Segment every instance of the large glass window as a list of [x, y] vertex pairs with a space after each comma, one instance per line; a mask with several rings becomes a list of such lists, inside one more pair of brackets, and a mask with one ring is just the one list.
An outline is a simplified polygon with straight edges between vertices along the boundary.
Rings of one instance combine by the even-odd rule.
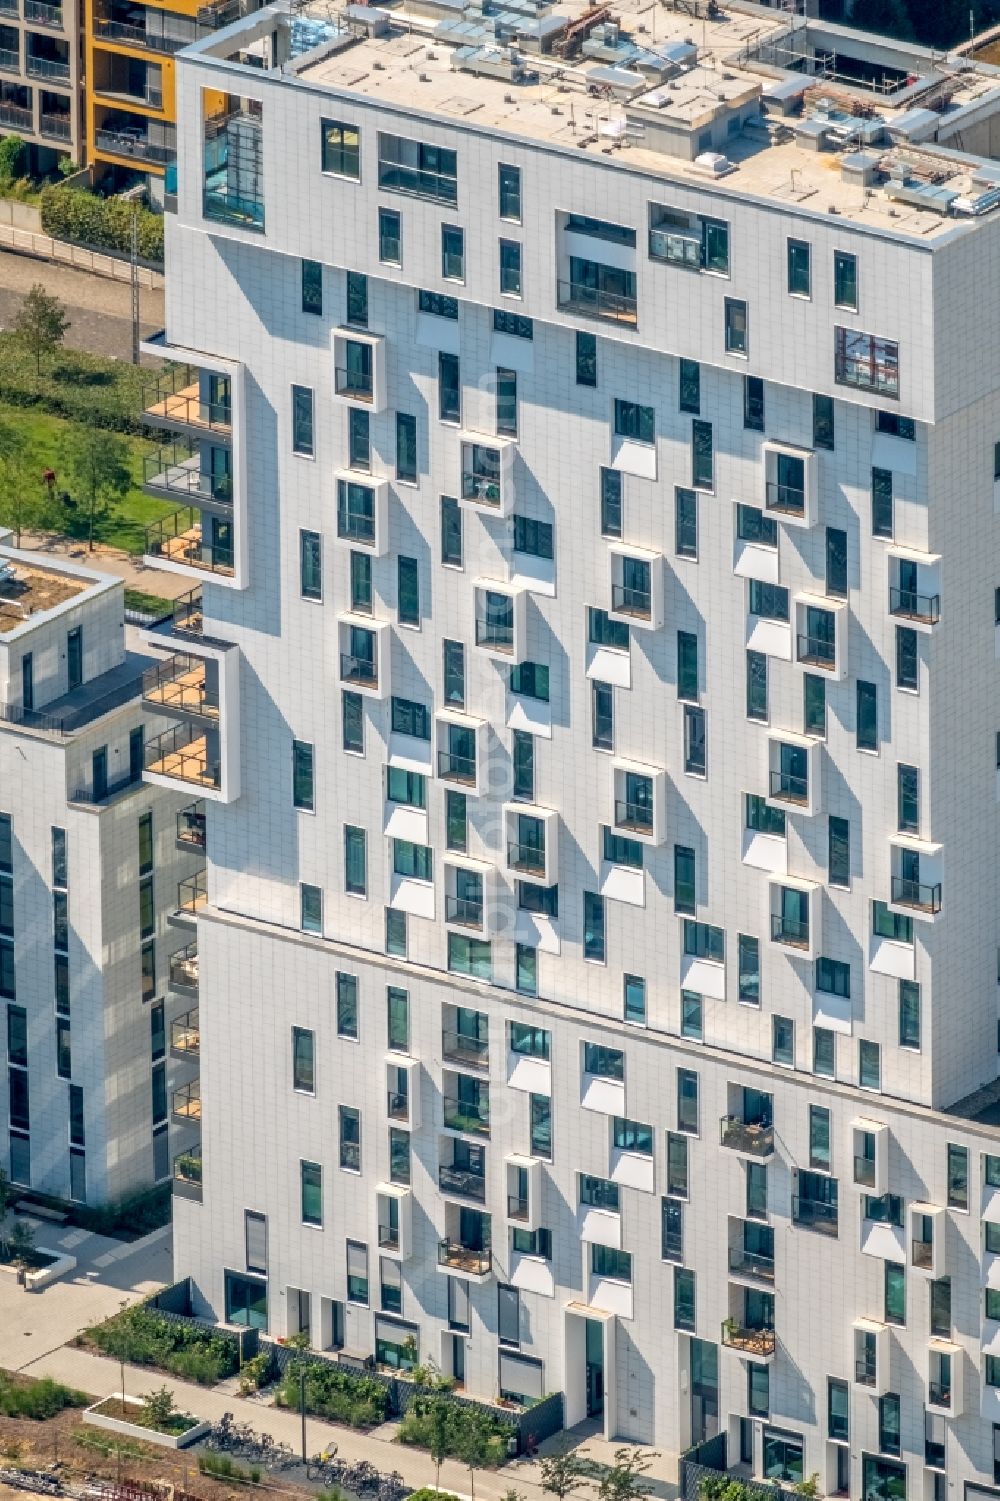
[[322, 151], [322, 171], [360, 180], [360, 132], [356, 125], [323, 119], [321, 123]]
[[322, 1184], [322, 1168], [317, 1162], [301, 1161], [300, 1166], [301, 1218], [303, 1225], [321, 1226], [323, 1221]]
[[457, 200], [457, 154], [455, 150], [379, 132], [378, 137], [378, 183], [380, 188], [392, 190], [447, 204], [455, 204]]

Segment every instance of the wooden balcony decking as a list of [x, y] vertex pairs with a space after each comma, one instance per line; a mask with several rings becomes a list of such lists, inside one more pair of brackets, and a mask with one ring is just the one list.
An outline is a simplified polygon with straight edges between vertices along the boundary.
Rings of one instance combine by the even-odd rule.
[[190, 741], [182, 748], [168, 750], [164, 755], [148, 763], [146, 768], [149, 772], [193, 784], [213, 788], [218, 785], [215, 769], [209, 766], [206, 736], [201, 736]]
[[183, 710], [214, 719], [219, 719], [219, 706], [207, 699], [205, 662], [177, 672], [174, 676], [165, 676], [158, 682], [144, 691], [143, 696], [146, 701], [160, 705], [165, 708]]
[[208, 404], [202, 400], [198, 382], [196, 381], [178, 391], [166, 393], [160, 400], [145, 409], [149, 417], [168, 423], [172, 422], [204, 431], [225, 434], [231, 434], [231, 422], [222, 420], [218, 417], [206, 415]]

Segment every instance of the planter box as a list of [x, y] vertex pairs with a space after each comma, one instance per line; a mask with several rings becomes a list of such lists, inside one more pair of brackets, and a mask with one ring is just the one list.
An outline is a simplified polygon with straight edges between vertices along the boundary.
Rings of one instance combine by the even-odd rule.
[[[50, 1264], [43, 1267], [27, 1271], [25, 1275], [25, 1286], [30, 1291], [38, 1291], [76, 1268], [77, 1264], [76, 1258], [40, 1246], [35, 1249], [40, 1254], [54, 1258]], [[18, 1276], [17, 1268], [10, 1264], [0, 1264], [0, 1275], [16, 1281]]]
[[[112, 1395], [104, 1398], [84, 1411], [82, 1415], [84, 1422], [100, 1428], [145, 1442], [176, 1450], [184, 1448], [205, 1436], [211, 1430], [211, 1423], [203, 1420], [193, 1421], [192, 1426], [180, 1434], [166, 1434], [140, 1424], [102, 1414], [97, 1410], [107, 1401], [120, 1401], [120, 1396]], [[133, 1406], [138, 1410], [144, 1406], [140, 1399], [126, 1396], [125, 1400], [126, 1406]]]

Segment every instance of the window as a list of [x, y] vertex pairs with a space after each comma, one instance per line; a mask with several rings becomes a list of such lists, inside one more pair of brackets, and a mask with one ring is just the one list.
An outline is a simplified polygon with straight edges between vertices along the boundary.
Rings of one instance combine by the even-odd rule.
[[359, 694], [345, 690], [342, 694], [343, 734], [343, 749], [348, 752], [364, 755], [364, 721], [363, 700]]
[[831, 1119], [829, 1109], [819, 1106], [809, 1105], [809, 1160], [811, 1169], [829, 1170], [831, 1166]]
[[736, 512], [737, 520], [737, 539], [755, 545], [777, 548], [778, 532], [777, 521], [758, 508], [738, 503]]
[[631, 1253], [594, 1243], [591, 1246], [591, 1272], [596, 1277], [631, 1283]]
[[[534, 996], [538, 995], [537, 949], [527, 944], [516, 943], [515, 985], [520, 993]], [[517, 1051], [511, 1042], [512, 1049]]]
[[294, 1090], [311, 1094], [315, 1093], [315, 1060], [314, 1035], [312, 1031], [295, 1027], [292, 1031], [292, 1069]]
[[646, 987], [645, 980], [638, 976], [627, 974], [623, 978], [623, 997], [624, 1019], [629, 1022], [645, 1024], [646, 1020]]
[[449, 932], [448, 939], [448, 967], [451, 971], [486, 980], [492, 980], [492, 957], [491, 946], [489, 942]]
[[818, 992], [835, 995], [845, 999], [851, 999], [851, 975], [849, 963], [835, 960], [825, 957], [821, 957], [816, 960], [816, 988]]
[[346, 275], [346, 321], [351, 324], [367, 328], [368, 318], [368, 280], [366, 275], [358, 272], [348, 271]]
[[309, 388], [292, 385], [292, 444], [294, 453], [303, 456], [314, 456], [313, 390]]
[[444, 702], [450, 707], [462, 709], [465, 704], [465, 669], [464, 646], [461, 642], [445, 639], [443, 643], [443, 690]]
[[575, 338], [575, 360], [576, 384], [580, 386], [596, 388], [598, 381], [597, 354], [597, 336], [591, 333], [577, 331]]
[[725, 937], [723, 928], [708, 924], [685, 919], [683, 926], [683, 949], [685, 956], [698, 958], [722, 964], [725, 958]]
[[401, 215], [395, 211], [380, 206], [378, 216], [379, 250], [379, 258], [383, 263], [401, 265]]
[[675, 487], [675, 551], [677, 556], [698, 560], [698, 514], [697, 491], [682, 487]]
[[828, 821], [828, 880], [830, 885], [847, 888], [850, 884], [850, 825], [849, 820], [831, 815]]
[[684, 708], [684, 716], [685, 774], [705, 777], [707, 771], [706, 715], [703, 709], [686, 704]]
[[920, 823], [919, 806], [919, 769], [899, 762], [897, 766], [897, 831], [919, 834]]
[[347, 1275], [347, 1301], [367, 1306], [369, 1298], [368, 1259], [367, 1245], [349, 1239], [346, 1243]]
[[604, 468], [600, 469], [600, 522], [602, 535], [620, 538], [623, 533], [623, 480], [621, 472], [615, 469]]
[[585, 891], [583, 895], [584, 907], [584, 959], [605, 963], [605, 920], [604, 897]]
[[512, 764], [513, 778], [512, 797], [518, 800], [533, 801], [534, 793], [534, 737], [526, 732], [515, 729], [512, 733]]
[[674, 1274], [674, 1328], [681, 1330], [693, 1331], [696, 1324], [696, 1287], [694, 1271], [675, 1265]]
[[684, 631], [677, 631], [677, 691], [679, 699], [697, 701], [699, 690], [698, 639], [696, 634]]
[[899, 1046], [919, 1050], [921, 1044], [920, 1037], [920, 985], [912, 980], [900, 980], [898, 1001], [899, 1005]]
[[748, 1410], [752, 1416], [766, 1417], [769, 1411], [769, 1367], [749, 1362], [747, 1368]]
[[787, 1066], [794, 1066], [794, 1024], [790, 1019], [775, 1015], [772, 1019], [772, 1058], [775, 1063]]
[[740, 1002], [759, 1006], [761, 993], [760, 956], [759, 940], [754, 936], [738, 934], [738, 998]]
[[907, 915], [891, 912], [885, 902], [872, 901], [872, 928], [875, 935], [896, 942], [912, 944], [913, 940], [912, 918]]
[[303, 883], [300, 886], [300, 924], [302, 931], [317, 934], [322, 934], [323, 927], [322, 910], [322, 890], [316, 886]]
[[439, 419], [444, 422], [461, 423], [461, 396], [460, 365], [458, 355], [441, 351], [438, 358]]
[[522, 339], [532, 340], [534, 331], [533, 320], [529, 317], [515, 312], [508, 308], [493, 310], [493, 327], [495, 332], [505, 334]]
[[293, 804], [295, 808], [311, 811], [315, 809], [314, 794], [314, 752], [311, 744], [295, 740], [292, 745], [292, 768]]
[[692, 422], [692, 483], [694, 487], [710, 491], [714, 489], [713, 431], [711, 422], [695, 419]]
[[768, 718], [768, 682], [767, 655], [749, 648], [746, 653], [746, 718], [766, 722]]
[[321, 123], [322, 155], [322, 171], [360, 181], [360, 134], [357, 126], [323, 119]]
[[950, 1276], [930, 1281], [930, 1332], [932, 1336], [950, 1338], [952, 1327], [951, 1296], [951, 1281]]
[[[897, 1394], [888, 1393], [879, 1398], [879, 1448], [881, 1452], [893, 1455], [899, 1455], [901, 1451], [900, 1418], [900, 1398]], [[893, 1493], [887, 1488], [878, 1494], [889, 1495]]]
[[419, 290], [418, 295], [418, 309], [420, 313], [424, 313], [454, 321], [457, 321], [459, 314], [458, 301], [455, 297], [444, 294], [423, 290]]
[[915, 441], [916, 433], [914, 420], [889, 411], [877, 410], [876, 415], [876, 430], [911, 441]]
[[834, 251], [834, 301], [836, 306], [854, 311], [858, 311], [858, 283], [857, 260], [854, 255], [839, 251]]
[[314, 1162], [300, 1161], [300, 1182], [301, 1220], [304, 1225], [322, 1226], [323, 1220], [322, 1187], [322, 1170], [320, 1165]]
[[420, 881], [429, 882], [433, 880], [433, 850], [427, 846], [398, 838], [393, 840], [393, 873], [399, 876]]
[[520, 1346], [520, 1317], [519, 1290], [515, 1287], [498, 1284], [497, 1289], [498, 1315], [497, 1322], [499, 1344], [516, 1346]]
[[529, 1097], [529, 1146], [532, 1154], [548, 1160], [552, 1159], [552, 1101], [547, 1095], [531, 1093]]
[[873, 467], [871, 473], [872, 503], [872, 536], [892, 539], [894, 526], [893, 511], [893, 475], [891, 470]]
[[785, 587], [750, 578], [748, 582], [748, 607], [749, 613], [763, 619], [772, 619], [787, 622], [789, 618], [789, 591]]
[[615, 1116], [612, 1121], [612, 1133], [613, 1145], [616, 1150], [626, 1151], [652, 1157], [653, 1153], [653, 1126], [644, 1124]]
[[967, 1148], [949, 1142], [947, 1149], [947, 1203], [949, 1207], [967, 1211], [969, 1207], [969, 1154]]
[[500, 218], [520, 223], [522, 215], [521, 190], [521, 169], [515, 166], [501, 163], [498, 166], [498, 192], [499, 202], [498, 209]]
[[360, 1112], [355, 1108], [342, 1105], [338, 1107], [339, 1137], [339, 1162], [342, 1169], [359, 1172], [361, 1167], [361, 1121]]
[[627, 623], [611, 620], [605, 610], [588, 606], [588, 638], [591, 644], [625, 652], [629, 650], [629, 629]]
[[811, 293], [811, 280], [810, 247], [808, 243], [790, 238], [787, 242], [787, 275], [788, 291], [790, 295], [808, 298]]
[[69, 1019], [64, 1017], [56, 1017], [56, 1050], [57, 1076], [63, 1079], [70, 1079], [72, 1074], [71, 1061], [71, 1028]]
[[694, 848], [674, 845], [674, 912], [693, 914], [696, 907], [696, 860]]
[[878, 751], [878, 741], [877, 688], [875, 684], [859, 680], [857, 684], [856, 699], [856, 745], [859, 750]]
[[678, 1261], [683, 1259], [683, 1201], [666, 1197], [661, 1199], [661, 1259]]
[[419, 573], [417, 560], [409, 557], [399, 556], [397, 566], [397, 613], [399, 623], [412, 626], [419, 626], [420, 621]]
[[312, 531], [300, 530], [300, 593], [302, 598], [310, 600], [322, 600], [322, 546], [320, 534]]
[[581, 1206], [596, 1208], [617, 1214], [620, 1209], [620, 1192], [618, 1183], [592, 1175], [579, 1173], [579, 1201]]
[[828, 1029], [816, 1027], [813, 1032], [813, 1071], [818, 1075], [831, 1078], [835, 1078], [835, 1034]]
[[416, 418], [411, 414], [396, 412], [396, 479], [401, 482], [415, 484], [418, 478], [417, 445], [417, 431]]
[[401, 766], [386, 766], [386, 800], [402, 805], [422, 809], [426, 809], [426, 777], [421, 773], [407, 770]]
[[304, 314], [323, 315], [323, 269], [321, 264], [304, 258], [301, 262], [301, 307]]
[[363, 828], [347, 825], [344, 830], [345, 888], [348, 893], [363, 896], [367, 896], [367, 877], [366, 832]]
[[880, 1048], [877, 1043], [862, 1039], [859, 1043], [859, 1087], [878, 1091], [881, 1086]]
[[760, 377], [745, 376], [743, 386], [743, 426], [747, 430], [764, 432], [765, 428], [765, 390], [763, 381]]
[[847, 551], [847, 534], [843, 530], [826, 527], [826, 594], [833, 597], [846, 597], [848, 592]]
[[679, 362], [679, 411], [695, 415], [700, 415], [700, 365], [697, 361], [682, 358]]
[[910, 692], [918, 690], [918, 634], [913, 628], [897, 626], [895, 630], [895, 649], [896, 687]]
[[624, 1054], [619, 1050], [596, 1044], [584, 1042], [583, 1069], [585, 1074], [613, 1079], [619, 1081], [624, 1081]]
[[860, 390], [897, 398], [899, 390], [899, 352], [897, 343], [871, 334], [843, 328], [835, 328], [835, 381]]
[[519, 909], [548, 917], [554, 919], [558, 918], [558, 885], [546, 887], [529, 882], [519, 881], [517, 885], [518, 905]]
[[680, 997], [680, 1036], [699, 1041], [704, 1041], [703, 1024], [703, 1001], [701, 995], [682, 989]]
[[387, 1024], [388, 1046], [391, 1051], [409, 1052], [409, 996], [406, 990], [395, 987], [387, 987]]
[[430, 741], [430, 712], [425, 704], [393, 695], [391, 701], [391, 732], [426, 741]]
[[815, 393], [812, 398], [813, 406], [813, 447], [831, 451], [835, 448], [835, 423], [833, 398]]
[[359, 613], [371, 613], [373, 600], [371, 556], [352, 550], [349, 561], [351, 609]]
[[452, 205], [457, 202], [457, 154], [454, 150], [379, 132], [378, 138], [378, 187]]
[[748, 315], [746, 302], [738, 299], [725, 298], [725, 351], [745, 356], [748, 352]]
[[614, 691], [611, 685], [594, 679], [591, 684], [592, 726], [592, 744], [595, 748], [614, 750]]
[[651, 446], [655, 440], [655, 411], [653, 407], [640, 405], [634, 402], [616, 398], [614, 404], [615, 435]]
[[371, 472], [370, 414], [365, 408], [352, 406], [348, 410], [348, 468]]
[[803, 673], [803, 734], [825, 738], [827, 729], [826, 712], [826, 680], [815, 674]]
[[458, 567], [462, 566], [463, 551], [462, 540], [462, 517], [460, 505], [453, 497], [441, 496], [441, 560], [444, 565]]
[[499, 243], [499, 273], [500, 291], [502, 295], [522, 295], [522, 248], [520, 243], [502, 239]]
[[549, 669], [547, 665], [531, 662], [525, 662], [510, 668], [509, 689], [512, 694], [534, 698], [542, 702], [550, 702]]
[[699, 1083], [697, 1073], [691, 1070], [677, 1068], [677, 1129], [682, 1133], [698, 1135], [699, 1093]]
[[905, 1324], [906, 1297], [905, 1292], [905, 1265], [888, 1260], [884, 1264], [884, 1314], [885, 1322], [900, 1325]]
[[850, 1403], [848, 1382], [830, 1377], [827, 1383], [827, 1431], [829, 1439], [846, 1443], [849, 1439], [849, 1421]]
[[446, 824], [446, 843], [448, 850], [467, 851], [468, 835], [468, 808], [466, 795], [451, 789], [446, 789], [445, 802]]
[[443, 279], [464, 281], [464, 231], [460, 226], [441, 225], [441, 274]]
[[359, 1032], [358, 981], [356, 976], [342, 972], [336, 972], [336, 1013], [337, 1035], [342, 1038], [358, 1040]]

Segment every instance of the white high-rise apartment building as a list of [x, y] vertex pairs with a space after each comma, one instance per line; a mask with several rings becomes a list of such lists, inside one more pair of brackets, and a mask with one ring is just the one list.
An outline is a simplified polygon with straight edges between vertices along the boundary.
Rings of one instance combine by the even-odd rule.
[[36, 1204], [49, 1198], [102, 1207], [171, 1180], [173, 1156], [196, 1165], [198, 1134], [196, 966], [184, 949], [194, 943], [194, 915], [203, 883], [204, 818], [200, 804], [172, 790], [159, 791], [143, 781], [144, 751], [160, 713], [179, 710], [173, 679], [125, 619], [124, 586], [119, 578], [2, 544], [0, 564], [0, 990], [5, 1056], [0, 1085], [0, 1119], [4, 1127], [2, 1162], [15, 1193]]
[[564, 1392], [566, 1425], [597, 1416], [608, 1434], [675, 1450], [724, 1430], [731, 1455], [778, 1479], [818, 1473], [823, 1491], [923, 1499], [1000, 1483], [1000, 1135], [997, 1130], [998, 799], [995, 613], [1000, 417], [1000, 166], [989, 159], [1000, 114], [998, 69], [738, 3], [709, 19], [631, 0], [605, 12], [423, 1], [403, 8], [271, 7], [178, 58], [179, 211], [168, 222], [167, 333], [151, 347], [186, 364], [163, 410], [192, 446], [156, 483], [186, 508], [149, 538], [155, 560], [203, 584], [203, 657], [220, 688], [217, 723], [180, 729], [166, 785], [197, 787], [208, 804], [207, 901], [200, 910], [202, 1193], [176, 1205], [176, 1262], [201, 1312], [395, 1365], [417, 1346], [480, 1398]]

